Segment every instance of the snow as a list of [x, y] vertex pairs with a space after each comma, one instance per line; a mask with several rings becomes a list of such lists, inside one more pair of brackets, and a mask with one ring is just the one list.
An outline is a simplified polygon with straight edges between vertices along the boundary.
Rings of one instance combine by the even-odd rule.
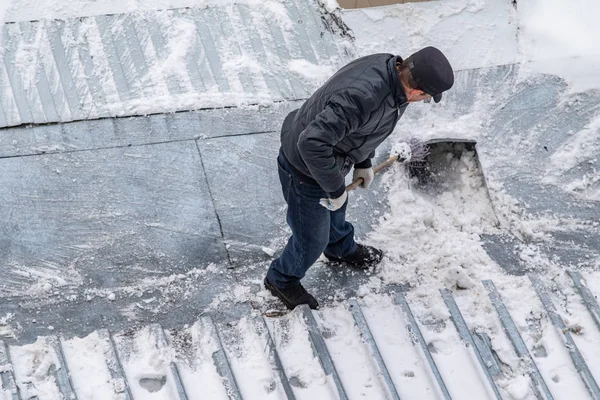
[[586, 0], [576, 0], [569, 3], [569, 7], [564, 7], [564, 3], [556, 0], [535, 0], [537, 1], [520, 2], [518, 7], [519, 27], [519, 60], [524, 66], [524, 76], [528, 74], [544, 73], [560, 76], [569, 83], [569, 93], [577, 93], [592, 89], [600, 89], [600, 50], [597, 45], [596, 38], [600, 37], [600, 27], [597, 22], [597, 17], [600, 13], [600, 4], [594, 1]]
[[325, 374], [313, 352], [308, 336], [308, 332], [300, 314], [292, 313], [285, 317], [266, 321], [276, 346], [283, 365], [286, 365], [286, 374], [292, 386], [301, 388], [297, 395], [297, 399], [334, 398], [335, 389], [333, 384]]
[[[397, 387], [401, 398], [436, 399], [438, 395], [437, 385], [424, 358], [419, 352], [418, 347], [412, 345], [409, 334], [397, 334], [407, 332], [405, 319], [398, 307], [394, 306], [390, 298], [386, 297], [378, 298], [374, 296], [367, 296], [362, 300], [366, 307], [362, 307], [365, 318], [369, 326], [376, 326], [380, 329], [372, 329], [372, 333], [393, 381]], [[335, 338], [340, 342], [345, 338]]]
[[600, 35], [600, 26], [597, 22], [597, 18], [600, 13], [600, 3], [592, 0], [577, 0], [569, 2], [569, 6], [565, 7], [565, 3], [558, 0], [537, 0], [518, 3], [519, 24], [520, 30], [519, 34], [521, 53], [525, 61], [562, 58], [579, 57], [583, 55], [600, 55], [600, 50], [597, 44], [597, 39]]
[[[572, 134], [569, 140], [565, 142], [554, 152], [550, 158], [550, 163], [547, 168], [543, 181], [550, 183], [556, 183], [561, 176], [579, 165], [588, 161], [591, 165], [595, 165], [594, 158], [600, 151], [600, 118], [600, 114], [597, 118], [592, 121], [583, 129]], [[600, 200], [600, 191], [589, 187], [600, 180], [600, 172], [594, 167], [592, 172], [588, 172], [579, 178], [566, 183], [566, 189], [581, 195], [585, 198], [593, 200]]]
[[336, 362], [336, 369], [347, 392], [370, 399], [386, 398], [382, 389], [383, 385], [378, 382], [379, 377], [374, 367], [375, 363], [364, 345], [363, 340], [354, 323], [354, 319], [348, 310], [340, 305], [333, 308], [324, 310], [316, 315], [315, 319], [325, 334], [327, 347]]
[[[247, 317], [243, 317], [237, 324], [235, 328], [235, 335], [236, 343], [233, 347], [234, 351], [229, 353], [229, 358], [233, 373], [241, 390], [243, 398], [255, 399], [277, 399], [285, 396], [280, 384], [276, 381], [271, 371], [269, 363], [264, 351], [265, 345], [255, 331], [252, 320]], [[245, 371], [255, 371], [250, 375]]]
[[68, 364], [71, 378], [79, 399], [97, 400], [114, 398], [114, 393], [113, 389], [115, 384], [112, 379], [109, 372], [104, 355], [108, 351], [109, 343], [103, 341], [99, 336], [97, 331], [84, 338], [73, 338], [67, 341], [63, 342], [63, 351]]
[[178, 369], [184, 385], [188, 389], [189, 399], [200, 399], [205, 397], [217, 400], [224, 400], [228, 398], [226, 390], [224, 386], [220, 384], [220, 378], [212, 360], [213, 353], [217, 350], [217, 346], [210, 334], [207, 330], [203, 329], [201, 322], [197, 322], [191, 327], [185, 331], [183, 335], [175, 336], [169, 333], [170, 342], [177, 348], [179, 345], [183, 349], [187, 349], [190, 342], [192, 347], [191, 359], [181, 357], [178, 361]]
[[297, 74], [302, 77], [309, 80], [318, 82], [320, 84], [328, 79], [332, 75], [336, 72], [332, 67], [323, 67], [310, 62], [307, 60], [301, 59], [303, 60], [294, 60], [290, 61], [289, 66], [290, 71]]
[[115, 337], [115, 343], [120, 350], [119, 353], [129, 386], [134, 398], [155, 399], [169, 399], [177, 394], [170, 374], [169, 364], [173, 358], [172, 349], [158, 346], [158, 340], [155, 330], [147, 327], [140, 331], [132, 338], [122, 335]]
[[50, 369], [59, 364], [57, 356], [47, 342], [45, 338], [41, 337], [34, 343], [28, 345], [16, 347], [10, 347], [10, 352], [15, 374], [18, 378], [17, 383], [22, 398], [28, 398], [37, 397], [52, 400], [61, 400], [62, 396], [58, 388], [54, 375], [49, 373]]
[[442, 50], [456, 70], [476, 68], [513, 63], [517, 61], [518, 48], [515, 40], [517, 32], [516, 13], [509, 1], [499, 0], [458, 0], [454, 1], [437, 1], [410, 3], [398, 5], [343, 11], [344, 20], [355, 33], [360, 54], [387, 52], [397, 54], [406, 57], [424, 47], [432, 44]]
[[12, 337], [16, 337], [15, 332], [15, 330], [9, 325], [10, 321], [14, 318], [15, 314], [13, 313], [7, 313], [1, 316], [0, 317], [0, 337], [4, 337], [8, 338]]
[[543, 307], [527, 279], [519, 280], [511, 279], [512, 282], [508, 282], [504, 285], [496, 285], [499, 291], [505, 293], [502, 298], [510, 312], [518, 328], [523, 332], [530, 332], [524, 339], [529, 348], [540, 371], [550, 390], [557, 398], [570, 397], [583, 398], [587, 397], [586, 389], [571, 361], [557, 329], [553, 327], [549, 319], [543, 316]]
[[497, 269], [481, 245], [479, 235], [486, 230], [494, 230], [495, 219], [480, 176], [472, 173], [460, 173], [460, 170], [473, 171], [475, 167], [473, 163], [472, 154], [467, 154], [460, 160], [454, 160], [459, 176], [445, 181], [454, 189], [445, 192], [439, 197], [422, 196], [409, 186], [410, 180], [405, 174], [400, 173], [401, 165], [395, 166], [396, 170], [383, 176], [389, 189], [390, 212], [370, 236], [373, 243], [385, 248], [389, 261], [385, 259], [379, 274], [388, 282], [405, 282], [416, 285], [420, 291], [430, 292], [442, 284], [448, 287], [473, 287], [473, 280], [482, 279]]

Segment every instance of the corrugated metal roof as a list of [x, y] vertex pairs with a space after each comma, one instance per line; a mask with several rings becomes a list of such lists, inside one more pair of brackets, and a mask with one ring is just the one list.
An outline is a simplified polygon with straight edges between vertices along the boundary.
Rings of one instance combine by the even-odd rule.
[[[510, 383], [520, 380], [518, 385], [527, 391], [517, 398], [554, 399], [565, 389], [556, 384], [569, 376], [567, 361], [559, 374], [555, 370], [548, 380], [549, 366], [535, 353], [546, 346], [563, 344], [571, 359], [571, 378], [576, 379], [577, 372], [591, 399], [600, 398], [600, 390], [592, 372], [592, 347], [578, 345], [574, 337], [586, 329], [595, 330], [593, 323], [586, 320], [585, 327], [579, 325], [567, 327], [555, 303], [565, 302], [565, 308], [581, 301], [597, 325], [599, 309], [597, 302], [577, 271], [568, 271], [579, 295], [566, 298], [549, 290], [540, 277], [532, 275], [530, 280], [544, 311], [537, 318], [551, 321], [534, 332], [517, 325], [512, 317], [523, 313], [503, 301], [509, 295], [490, 280], [483, 281], [489, 299], [482, 293], [480, 301], [488, 305], [491, 316], [483, 326], [467, 322], [455, 297], [460, 297], [446, 288], [440, 291], [454, 327], [435, 332], [431, 325], [413, 314], [414, 303], [402, 294], [395, 296], [395, 305], [388, 306], [351, 299], [336, 311], [337, 322], [331, 323], [332, 310], [312, 311], [304, 304], [289, 314], [249, 312], [242, 320], [229, 323], [215, 322], [210, 314], [205, 314], [190, 326], [165, 331], [160, 324], [148, 325], [138, 330], [115, 333], [103, 328], [82, 339], [67, 340], [58, 336], [42, 336], [33, 344], [9, 345], [0, 340], [0, 386], [15, 400], [29, 398], [32, 393], [47, 394], [51, 390], [64, 398], [83, 396], [90, 387], [107, 398], [146, 399], [152, 392], [158, 398], [181, 399], [198, 398], [198, 385], [202, 386], [204, 398], [253, 399], [287, 399], [306, 398], [307, 392], [320, 399], [345, 399], [352, 398], [387, 399], [442, 398], [446, 400], [473, 398], [472, 392], [494, 399], [513, 398], [515, 392]], [[487, 333], [496, 331], [501, 326], [509, 346], [504, 348], [501, 340], [491, 340]], [[85, 368], [80, 367], [83, 351], [87, 358]], [[302, 353], [309, 355], [300, 364], [297, 360]], [[293, 340], [281, 333], [293, 331]], [[247, 345], [240, 350], [240, 336]], [[40, 355], [24, 358], [24, 352]], [[363, 363], [357, 376], [357, 360]], [[41, 369], [39, 363], [55, 367]], [[536, 337], [545, 337], [541, 345]], [[13, 366], [10, 360], [20, 358]], [[467, 388], [462, 379], [470, 381]], [[442, 341], [443, 351], [437, 348]]]
[[293, 61], [306, 60], [318, 69], [335, 70], [353, 56], [345, 45], [332, 34], [334, 22], [320, 11], [318, 4], [312, 1], [295, 0], [279, 4], [232, 3], [221, 6], [84, 17], [60, 20], [7, 23], [3, 27], [4, 59], [0, 66], [0, 127], [34, 123], [62, 122], [116, 116], [138, 115], [201, 108], [222, 107], [307, 98], [320, 82], [294, 67]]

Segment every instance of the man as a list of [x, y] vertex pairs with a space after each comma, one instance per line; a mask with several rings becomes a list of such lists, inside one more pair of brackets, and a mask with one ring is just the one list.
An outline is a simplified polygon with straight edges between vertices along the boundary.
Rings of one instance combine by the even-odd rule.
[[437, 104], [441, 99], [442, 93], [452, 87], [454, 80], [453, 70], [445, 56], [435, 47], [427, 47], [405, 59], [389, 54], [375, 54], [357, 59], [338, 71], [297, 110], [291, 112], [284, 120], [281, 132], [281, 147], [278, 159], [278, 169], [284, 197], [288, 205], [287, 218], [292, 234], [281, 255], [271, 263], [264, 282], [265, 287], [291, 310], [301, 304], [307, 304], [313, 309], [318, 308], [318, 301], [299, 284], [309, 267], [323, 254], [331, 261], [344, 262], [350, 266], [365, 269], [378, 264], [384, 255], [381, 250], [354, 242], [354, 227], [345, 218], [348, 194], [345, 189], [345, 176], [354, 165], [353, 180], [363, 178], [362, 188], [368, 188], [374, 177], [371, 160], [377, 147], [390, 135], [409, 103], [434, 99]]

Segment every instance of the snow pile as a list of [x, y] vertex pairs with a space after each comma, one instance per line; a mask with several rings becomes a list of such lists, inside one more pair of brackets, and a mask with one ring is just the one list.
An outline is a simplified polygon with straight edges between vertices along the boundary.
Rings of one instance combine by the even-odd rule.
[[569, 83], [568, 93], [578, 93], [592, 89], [600, 89], [600, 50], [597, 44], [597, 39], [600, 35], [600, 26], [597, 21], [600, 14], [600, 3], [586, 0], [576, 0], [569, 2], [568, 6], [558, 0], [534, 0], [536, 1], [519, 2], [518, 10], [519, 24], [519, 38], [520, 60], [524, 66], [524, 76], [545, 73], [559, 76]]
[[600, 55], [600, 51], [597, 40], [600, 36], [600, 26], [597, 21], [600, 14], [600, 3], [596, 1], [584, 0], [572, 0], [567, 4], [559, 0], [535, 0], [533, 1], [518, 2], [519, 32], [519, 44], [524, 61], [579, 57], [587, 55]]
[[382, 52], [394, 53], [406, 57], [425, 46], [434, 45], [444, 52], [455, 69], [476, 68], [515, 62], [518, 51], [515, 39], [517, 31], [515, 10], [509, 1], [497, 0], [458, 0], [445, 2], [434, 1], [400, 4], [388, 6], [343, 11], [344, 20], [354, 32], [356, 36], [356, 44], [361, 55]]
[[[490, 273], [491, 260], [481, 245], [479, 235], [487, 229], [492, 229], [495, 220], [483, 181], [473, 157], [473, 153], [466, 152], [461, 158], [455, 158], [449, 162], [456, 176], [443, 180], [450, 187], [439, 195], [430, 196], [413, 189], [409, 178], [397, 171], [393, 171], [385, 176], [389, 188], [390, 213], [382, 218], [383, 220], [370, 237], [373, 242], [385, 249], [388, 256], [395, 263], [385, 263], [380, 275], [392, 282], [408, 282], [416, 286], [427, 285], [465, 288], [473, 287], [473, 279], [482, 278]], [[430, 290], [426, 286], [422, 290]]]

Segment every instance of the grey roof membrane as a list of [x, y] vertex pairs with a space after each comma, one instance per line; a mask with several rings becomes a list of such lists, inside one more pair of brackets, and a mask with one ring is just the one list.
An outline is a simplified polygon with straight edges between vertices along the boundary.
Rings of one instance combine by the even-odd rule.
[[[184, 274], [205, 271], [192, 279], [197, 288], [193, 309], [202, 310], [216, 296], [218, 284], [262, 277], [271, 257], [262, 249], [280, 249], [286, 241], [285, 204], [279, 190], [275, 167], [279, 125], [288, 112], [299, 106], [300, 102], [275, 103], [270, 107], [220, 109], [5, 129], [0, 136], [0, 184], [6, 189], [0, 193], [0, 213], [6, 217], [2, 220], [0, 262], [4, 267], [5, 279], [0, 282], [1, 293], [7, 301], [1, 306], [11, 312], [25, 304], [29, 305], [20, 311], [23, 332], [43, 332], [45, 327], [30, 320], [27, 313], [38, 314], [40, 302], [27, 296], [28, 289], [39, 291], [38, 282], [49, 282], [58, 288], [45, 291], [43, 302], [69, 297], [76, 300], [52, 305], [53, 312], [45, 315], [49, 323], [79, 316], [85, 308], [97, 308], [106, 294], [118, 287], [151, 297], [145, 290], [148, 280], [172, 277], [177, 272]], [[571, 128], [555, 121], [570, 121], [573, 128], [581, 127], [597, 115], [598, 93], [589, 93], [590, 100], [568, 108], [558, 107], [558, 94], [540, 106], [525, 99], [518, 107], [519, 93], [559, 90], [560, 84], [553, 76], [517, 86], [510, 94], [500, 89], [517, 78], [518, 67], [504, 66], [489, 69], [458, 72], [456, 88], [447, 97], [457, 114], [469, 108], [471, 89], [504, 96], [513, 109], [510, 118], [522, 125], [505, 123], [507, 107], [500, 106], [490, 120], [488, 140], [477, 145], [485, 172], [528, 208], [528, 213], [580, 220], [580, 224], [553, 232], [555, 241], [538, 243], [544, 252], [567, 265], [590, 267], [599, 256], [597, 202], [583, 199], [543, 183], [522, 178], [536, 176], [532, 171], [543, 168], [544, 146], [558, 146], [558, 142], [569, 140]], [[355, 192], [348, 212], [359, 237], [364, 237], [385, 207], [380, 200], [382, 188], [378, 179], [372, 191]], [[483, 236], [489, 255], [510, 272], [523, 275], [530, 268], [518, 256], [523, 240], [504, 230], [501, 234]], [[522, 164], [511, 162], [496, 164], [486, 162], [486, 154], [506, 146], [503, 141], [524, 139], [536, 125], [548, 123], [554, 135], [539, 140], [531, 150], [518, 155], [528, 163]], [[350, 296], [368, 276], [318, 270], [306, 278], [306, 283], [325, 296], [333, 288]], [[152, 310], [136, 309], [136, 319], [154, 318], [156, 311], [173, 323], [186, 321], [185, 312], [170, 313], [174, 306], [164, 303]], [[129, 319], [110, 306], [104, 316], [117, 328]], [[227, 276], [205, 269], [211, 262], [223, 262], [235, 268]], [[87, 330], [94, 315], [86, 312], [84, 319], [69, 325], [74, 331]], [[382, 144], [377, 161], [385, 159], [390, 143]], [[122, 308], [132, 300], [120, 299]], [[81, 303], [91, 293], [92, 301]]]
[[[283, 205], [272, 167], [278, 147], [278, 131], [284, 117], [316, 88], [314, 79], [303, 79], [293, 72], [289, 62], [300, 60], [322, 68], [338, 68], [353, 55], [339, 35], [340, 24], [313, 1], [282, 2], [283, 12], [258, 3], [251, 9], [243, 2], [208, 7], [57, 20], [9, 23], [4, 26], [5, 57], [0, 69], [1, 104], [0, 167], [1, 198], [0, 263], [7, 274], [0, 282], [0, 312], [14, 312], [23, 318], [23, 330], [30, 338], [42, 333], [37, 327], [69, 320], [75, 330], [125, 323], [135, 314], [145, 321], [157, 308], [135, 308], [127, 318], [115, 310], [93, 305], [95, 297], [121, 288], [151, 295], [141, 288], [161, 279], [196, 277], [194, 300], [177, 306], [192, 310], [170, 314], [176, 319], [205, 308], [234, 276], [218, 274], [208, 266], [217, 263], [238, 266], [269, 260], [264, 248], [277, 248], [284, 235]], [[168, 68], [175, 52], [169, 34], [179, 29], [177, 38], [187, 35], [194, 49], [175, 61], [178, 68]], [[218, 107], [167, 114], [163, 112], [191, 106], [183, 100], [193, 96], [214, 98]], [[37, 291], [73, 301], [53, 301], [52, 312], [44, 312], [44, 325], [37, 323], [38, 305]], [[230, 61], [245, 63], [254, 73], [223, 66]], [[132, 104], [136, 101], [151, 106], [142, 115]], [[237, 107], [237, 96], [245, 99], [245, 107]]]

